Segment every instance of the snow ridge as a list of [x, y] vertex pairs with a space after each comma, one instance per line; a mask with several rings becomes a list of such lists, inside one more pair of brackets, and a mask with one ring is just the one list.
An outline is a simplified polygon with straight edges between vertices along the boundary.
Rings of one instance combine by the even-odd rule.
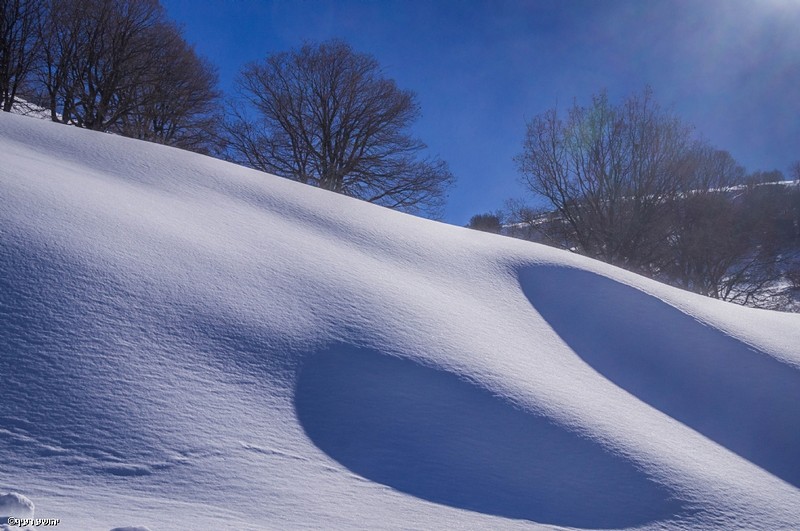
[[60, 519], [59, 530], [131, 529], [444, 528], [795, 528], [800, 522], [800, 332], [800, 316], [734, 306], [674, 289], [598, 262], [545, 247], [427, 221], [188, 152], [4, 113], [0, 118], [0, 407], [0, 492], [14, 492], [36, 503], [36, 517]]

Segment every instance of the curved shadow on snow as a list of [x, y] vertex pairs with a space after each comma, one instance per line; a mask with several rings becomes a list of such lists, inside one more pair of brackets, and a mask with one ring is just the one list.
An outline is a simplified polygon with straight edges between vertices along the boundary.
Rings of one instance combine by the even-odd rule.
[[578, 355], [611, 381], [640, 399], [787, 482], [800, 487], [800, 372], [697, 320], [656, 298], [631, 287], [590, 272], [554, 266], [537, 266], [523, 271], [520, 276], [522, 289], [534, 307]]
[[673, 517], [683, 509], [665, 488], [651, 481], [628, 461], [555, 424], [547, 418], [524, 412], [486, 391], [451, 374], [377, 352], [342, 347], [312, 356], [300, 372], [295, 400], [298, 417], [308, 436], [318, 447], [352, 471], [368, 479], [433, 502], [499, 516], [567, 526], [612, 528], [633, 526]]

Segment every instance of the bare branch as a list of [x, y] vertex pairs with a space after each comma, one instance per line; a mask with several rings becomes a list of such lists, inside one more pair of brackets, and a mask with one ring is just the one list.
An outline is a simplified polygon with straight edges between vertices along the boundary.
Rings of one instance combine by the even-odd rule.
[[431, 213], [442, 204], [445, 190], [454, 181], [445, 163], [437, 159], [420, 159], [419, 155], [426, 145], [405, 132], [419, 116], [419, 107], [412, 92], [399, 89], [393, 81], [385, 78], [373, 57], [355, 52], [342, 41], [329, 41], [316, 45], [308, 44], [294, 51], [275, 54], [245, 68], [238, 82], [241, 96], [257, 113], [254, 118], [241, 106], [233, 108], [226, 126], [233, 159], [258, 169], [393, 208], [410, 211]]

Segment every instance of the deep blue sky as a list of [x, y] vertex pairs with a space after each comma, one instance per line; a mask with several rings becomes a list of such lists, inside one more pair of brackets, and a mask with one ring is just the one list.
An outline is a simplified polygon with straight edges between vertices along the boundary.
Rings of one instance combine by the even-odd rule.
[[616, 101], [650, 84], [659, 103], [672, 108], [716, 147], [727, 150], [749, 170], [787, 170], [792, 161], [800, 160], [800, 0], [520, 0], [516, 1], [358, 0], [349, 1], [283, 0], [161, 0], [171, 18], [184, 26], [186, 39], [219, 68], [221, 89], [232, 93], [233, 82], [243, 64], [302, 44], [336, 37], [348, 41], [356, 51], [372, 54], [400, 87], [417, 92], [423, 115], [415, 127], [416, 134], [429, 146], [430, 151], [447, 161], [459, 181], [450, 194], [444, 220], [463, 226], [472, 215], [502, 208], [505, 198], [525, 196], [512, 157], [520, 152], [526, 120], [558, 104], [587, 103], [592, 95], [605, 88]]

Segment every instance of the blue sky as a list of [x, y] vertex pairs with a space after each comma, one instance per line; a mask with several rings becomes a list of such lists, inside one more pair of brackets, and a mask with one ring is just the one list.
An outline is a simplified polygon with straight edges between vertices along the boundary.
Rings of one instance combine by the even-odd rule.
[[464, 225], [473, 214], [496, 210], [509, 198], [526, 198], [513, 158], [520, 150], [527, 120], [555, 106], [589, 102], [591, 95], [606, 88], [615, 101], [651, 85], [660, 104], [670, 107], [716, 147], [727, 150], [749, 170], [786, 170], [800, 153], [800, 0], [603, 0], [457, 1], [412, 0], [396, 1], [362, 0], [347, 1], [161, 0], [171, 18], [183, 26], [186, 38], [219, 68], [221, 89], [232, 93], [233, 82], [244, 63], [312, 41], [340, 38], [350, 43], [356, 51], [372, 54], [400, 87], [416, 91], [423, 113], [414, 130], [434, 154], [447, 161], [459, 182], [449, 195], [444, 221]]

